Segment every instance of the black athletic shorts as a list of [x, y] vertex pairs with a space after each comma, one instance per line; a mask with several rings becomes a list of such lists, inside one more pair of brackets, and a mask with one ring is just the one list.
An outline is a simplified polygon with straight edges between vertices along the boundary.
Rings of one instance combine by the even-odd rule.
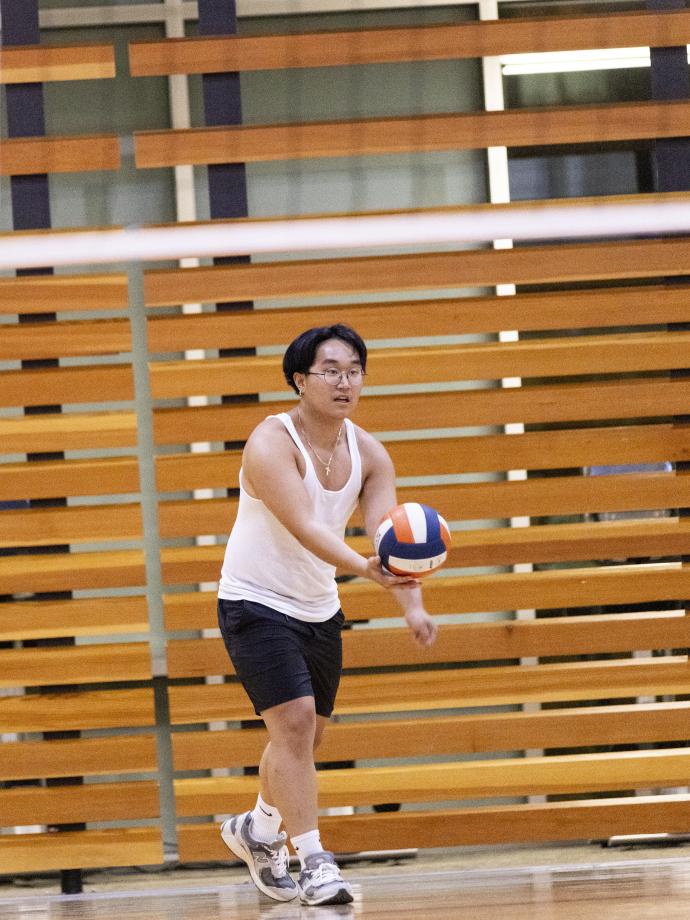
[[342, 668], [342, 647], [341, 632], [345, 618], [341, 609], [327, 621], [315, 623], [301, 621], [259, 603], [247, 600], [236, 601], [218, 598], [218, 620], [222, 636], [238, 677], [243, 685], [258, 715], [264, 710], [300, 697], [313, 695], [317, 714], [328, 718], [332, 713]]

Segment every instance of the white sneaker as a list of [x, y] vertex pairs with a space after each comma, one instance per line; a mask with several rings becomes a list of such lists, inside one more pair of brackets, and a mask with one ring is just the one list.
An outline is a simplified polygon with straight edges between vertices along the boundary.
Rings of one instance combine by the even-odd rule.
[[325, 851], [312, 854], [305, 859], [305, 866], [300, 873], [298, 880], [298, 886], [301, 904], [311, 906], [329, 904], [346, 904], [353, 901], [352, 887], [343, 879], [332, 853]]
[[288, 901], [296, 898], [299, 892], [297, 886], [287, 870], [289, 855], [285, 842], [287, 835], [283, 831], [274, 842], [267, 843], [255, 840], [250, 834], [251, 811], [227, 819], [221, 826], [221, 837], [233, 854], [246, 863], [253, 881], [258, 889], [272, 899], [280, 901]]

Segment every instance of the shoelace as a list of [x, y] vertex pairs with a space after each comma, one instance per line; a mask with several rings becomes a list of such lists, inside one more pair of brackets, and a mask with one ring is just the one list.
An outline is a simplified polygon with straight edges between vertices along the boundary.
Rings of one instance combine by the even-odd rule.
[[336, 864], [329, 862], [323, 862], [314, 870], [310, 870], [310, 880], [318, 885], [334, 881], [343, 881], [339, 869]]
[[287, 874], [288, 860], [289, 855], [284, 842], [287, 836], [283, 831], [276, 840], [271, 844], [264, 844], [261, 849], [261, 855], [258, 857], [261, 862], [265, 861], [270, 868], [275, 879]]

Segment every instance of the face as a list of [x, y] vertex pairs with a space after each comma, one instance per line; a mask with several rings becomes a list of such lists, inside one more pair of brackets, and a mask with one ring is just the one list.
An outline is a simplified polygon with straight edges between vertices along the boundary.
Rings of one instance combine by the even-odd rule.
[[[324, 341], [318, 348], [308, 374], [295, 373], [295, 382], [304, 392], [303, 400], [315, 410], [342, 417], [350, 414], [357, 405], [362, 387], [362, 382], [354, 383], [348, 379], [347, 372], [354, 368], [361, 369], [361, 364], [358, 353], [347, 342], [334, 338]], [[331, 369], [343, 372], [337, 385], [327, 382], [326, 378], [318, 375]]]

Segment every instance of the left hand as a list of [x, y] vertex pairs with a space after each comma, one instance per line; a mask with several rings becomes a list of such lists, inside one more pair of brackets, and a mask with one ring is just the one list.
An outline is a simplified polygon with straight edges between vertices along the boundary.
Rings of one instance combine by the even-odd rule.
[[405, 612], [405, 619], [411, 631], [416, 642], [423, 646], [429, 646], [433, 644], [437, 636], [438, 629], [436, 624], [427, 612], [422, 608], [415, 608]]

